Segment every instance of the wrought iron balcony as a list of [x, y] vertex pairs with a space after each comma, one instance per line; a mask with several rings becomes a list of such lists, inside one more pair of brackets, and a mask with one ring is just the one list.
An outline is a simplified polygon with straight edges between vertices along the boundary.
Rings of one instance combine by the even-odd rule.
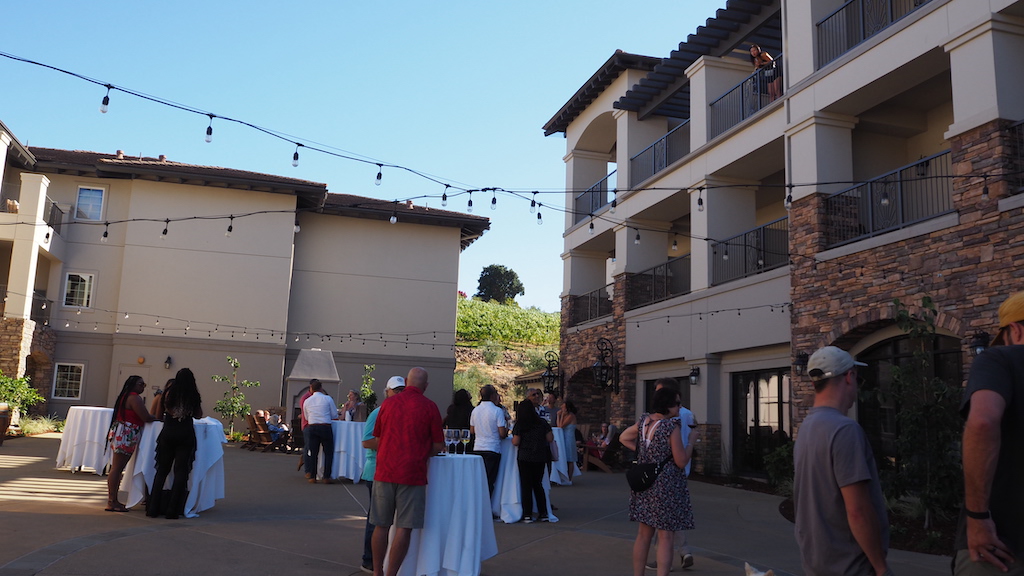
[[587, 218], [598, 210], [611, 202], [616, 183], [616, 172], [613, 171], [582, 193], [578, 194], [574, 200], [574, 223], [578, 223]]
[[[709, 105], [709, 138], [714, 138], [755, 114], [782, 95], [781, 71], [774, 68], [761, 68], [756, 71]], [[782, 67], [782, 53], [775, 57], [776, 66]], [[773, 81], [778, 92], [773, 99], [771, 94]]]
[[60, 234], [64, 217], [64, 212], [54, 201], [47, 197], [46, 202], [45, 215], [44, 222], [54, 229], [55, 234]]
[[1024, 192], [1024, 121], [1015, 124], [1009, 127], [1008, 131], [1009, 140], [1011, 144], [1010, 159], [1010, 164], [1006, 170], [1011, 174], [1009, 185], [1010, 193], [1013, 194]]
[[689, 134], [687, 130], [680, 130], [690, 122], [687, 120], [680, 125], [670, 131], [660, 139], [641, 152], [630, 159], [630, 187], [634, 188], [644, 181], [663, 170], [674, 162], [687, 155], [690, 150]]
[[905, 227], [953, 211], [950, 151], [945, 151], [908, 165], [837, 193], [825, 199], [825, 224], [826, 244], [830, 248]]
[[929, 0], [850, 0], [817, 23], [817, 69], [822, 68], [857, 45], [885, 29], [922, 5], [926, 4]]
[[677, 296], [689, 293], [691, 289], [691, 260], [690, 255], [686, 254], [629, 277], [627, 281], [626, 298], [626, 309], [631, 310]]
[[609, 284], [603, 287], [585, 294], [574, 297], [572, 325], [577, 325], [612, 315], [612, 304], [613, 284]]
[[712, 285], [720, 285], [731, 281], [767, 271], [788, 264], [789, 249], [788, 228], [788, 217], [784, 217], [754, 229], [724, 240], [711, 243], [712, 255]]

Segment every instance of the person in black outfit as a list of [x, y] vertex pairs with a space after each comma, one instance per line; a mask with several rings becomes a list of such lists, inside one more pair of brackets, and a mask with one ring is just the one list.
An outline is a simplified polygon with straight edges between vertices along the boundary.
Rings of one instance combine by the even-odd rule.
[[554, 439], [550, 424], [538, 415], [531, 400], [524, 400], [517, 405], [517, 418], [513, 431], [512, 445], [519, 447], [518, 462], [521, 487], [521, 500], [523, 508], [523, 523], [534, 523], [532, 513], [534, 496], [536, 500], [538, 513], [537, 521], [545, 522], [549, 521], [546, 497], [543, 486], [543, 478], [547, 465], [551, 460], [550, 446]]
[[[157, 440], [156, 457], [156, 473], [146, 508], [146, 516], [155, 517], [164, 512], [167, 519], [177, 519], [183, 513], [187, 495], [187, 485], [195, 455], [197, 444], [192, 418], [203, 418], [201, 399], [193, 373], [186, 367], [177, 372], [173, 384], [164, 394], [162, 419], [165, 424]], [[169, 496], [165, 496], [163, 487], [173, 467], [174, 479]]]
[[455, 429], [468, 429], [470, 426], [470, 420], [474, 407], [471, 401], [470, 394], [464, 388], [454, 391], [452, 404], [448, 405], [446, 416], [443, 422], [443, 427]]

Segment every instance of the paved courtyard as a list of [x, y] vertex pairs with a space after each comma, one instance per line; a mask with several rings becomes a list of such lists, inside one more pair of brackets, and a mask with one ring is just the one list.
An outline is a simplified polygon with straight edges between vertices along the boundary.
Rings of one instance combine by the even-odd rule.
[[[240, 450], [230, 445], [225, 447], [225, 498], [195, 519], [168, 520], [147, 518], [140, 508], [126, 514], [105, 512], [106, 477], [53, 469], [60, 435], [6, 440], [0, 451], [0, 576], [57, 575], [220, 575], [259, 574], [343, 576], [362, 573], [359, 568], [368, 490], [361, 484], [310, 485], [296, 469], [297, 456]], [[560, 523], [494, 525], [500, 554], [484, 562], [481, 573], [487, 576], [557, 575], [622, 576], [631, 574], [630, 553], [636, 526], [627, 520], [628, 491], [623, 475], [589, 472], [571, 487], [554, 487], [552, 497]], [[779, 497], [695, 482], [690, 486], [698, 529], [690, 533], [696, 562], [690, 574], [742, 576], [744, 560], [760, 568], [772, 568], [781, 576], [801, 573], [792, 527], [778, 512]], [[949, 558], [892, 550], [889, 559], [898, 576], [944, 576], [949, 574]]]

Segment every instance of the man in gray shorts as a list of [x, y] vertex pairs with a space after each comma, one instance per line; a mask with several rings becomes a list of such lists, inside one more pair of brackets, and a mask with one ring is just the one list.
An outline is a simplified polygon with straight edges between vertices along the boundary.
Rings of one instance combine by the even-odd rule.
[[372, 539], [373, 575], [383, 576], [384, 557], [387, 550], [390, 526], [395, 525], [395, 536], [388, 559], [387, 576], [396, 576], [408, 551], [412, 530], [423, 528], [428, 459], [444, 449], [441, 415], [437, 405], [422, 394], [428, 386], [428, 373], [422, 368], [411, 369], [406, 379], [404, 392], [386, 399], [381, 405], [372, 435], [379, 441], [370, 513], [370, 521], [375, 527]]

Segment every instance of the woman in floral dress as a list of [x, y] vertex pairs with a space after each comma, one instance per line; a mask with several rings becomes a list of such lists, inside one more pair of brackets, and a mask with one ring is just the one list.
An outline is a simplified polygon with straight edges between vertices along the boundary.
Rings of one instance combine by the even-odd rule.
[[631, 492], [629, 508], [630, 520], [640, 522], [633, 550], [633, 562], [634, 576], [643, 576], [651, 540], [657, 530], [659, 542], [657, 553], [657, 576], [666, 576], [670, 570], [674, 531], [694, 529], [691, 504], [684, 470], [692, 454], [696, 432], [690, 429], [691, 438], [687, 448], [683, 447], [678, 416], [681, 400], [678, 392], [669, 388], [663, 388], [655, 391], [651, 413], [642, 415], [638, 422], [624, 431], [620, 437], [620, 443], [636, 452], [639, 463], [660, 463], [668, 460], [653, 485], [643, 492]]

